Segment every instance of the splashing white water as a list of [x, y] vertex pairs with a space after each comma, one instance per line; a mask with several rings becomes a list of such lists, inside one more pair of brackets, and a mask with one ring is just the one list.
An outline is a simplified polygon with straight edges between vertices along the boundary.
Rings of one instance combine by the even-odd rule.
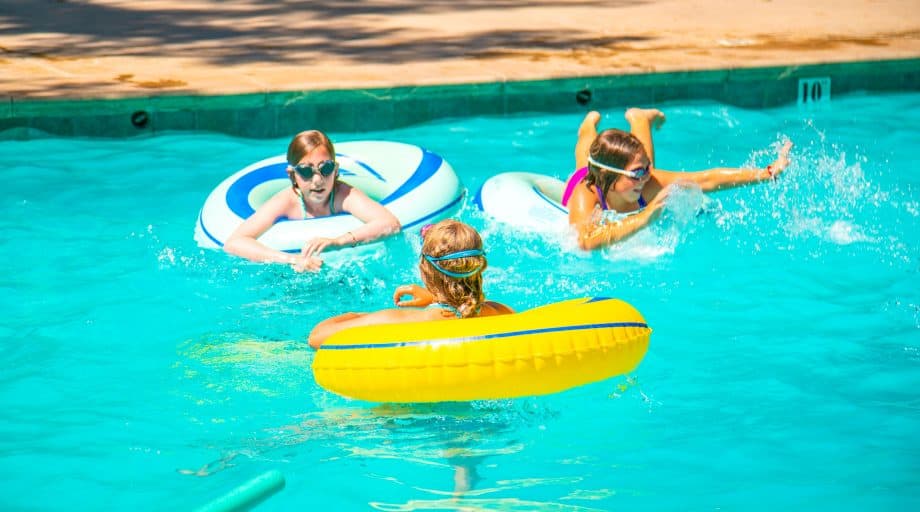
[[611, 261], [633, 260], [652, 261], [674, 253], [679, 244], [692, 232], [699, 214], [711, 202], [696, 184], [675, 184], [670, 191], [659, 219], [651, 225], [632, 236], [604, 250], [605, 257]]
[[835, 243], [843, 245], [864, 241], [873, 241], [871, 238], [864, 234], [858, 226], [846, 221], [839, 220], [832, 223], [825, 231], [827, 239]]

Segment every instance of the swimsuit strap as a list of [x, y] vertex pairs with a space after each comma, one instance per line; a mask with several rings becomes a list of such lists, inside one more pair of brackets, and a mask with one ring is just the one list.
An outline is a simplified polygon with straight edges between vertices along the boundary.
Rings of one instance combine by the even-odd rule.
[[298, 196], [300, 200], [300, 206], [304, 220], [308, 219], [308, 215], [305, 200], [302, 193], [298, 187], [295, 191]]
[[425, 310], [429, 309], [436, 308], [449, 311], [453, 313], [457, 318], [462, 318], [462, 316], [458, 309], [448, 304], [443, 303], [435, 302], [426, 307]]
[[[643, 210], [647, 205], [647, 203], [640, 193], [637, 203], [640, 208], [634, 212], [626, 212], [629, 213], [637, 213]], [[601, 204], [602, 209], [606, 211], [610, 210], [607, 206], [598, 189], [598, 197]]]
[[335, 202], [335, 191], [337, 183], [334, 179], [332, 189], [330, 195], [329, 204], [330, 216], [335, 215], [334, 200]]
[[595, 184], [595, 190], [602, 210], [607, 210], [609, 209], [606, 202], [605, 198], [600, 189], [600, 187]]
[[[457, 318], [462, 319], [462, 315], [458, 309], [448, 304], [435, 302], [426, 307], [425, 309], [438, 308], [444, 310], [451, 311]], [[481, 310], [482, 304], [480, 304], [474, 312], [473, 316], [479, 316]]]

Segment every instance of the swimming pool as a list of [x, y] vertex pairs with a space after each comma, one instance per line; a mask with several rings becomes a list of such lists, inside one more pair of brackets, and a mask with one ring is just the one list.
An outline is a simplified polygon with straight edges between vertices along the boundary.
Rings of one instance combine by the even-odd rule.
[[[248, 264], [195, 246], [191, 232], [204, 197], [224, 176], [256, 160], [283, 152], [288, 139], [254, 140], [207, 134], [177, 134], [129, 140], [55, 139], [0, 143], [5, 181], [2, 203], [3, 309], [0, 387], [0, 502], [6, 510], [194, 509], [268, 469], [284, 472], [288, 486], [258, 510], [287, 510], [325, 504], [340, 510], [398, 510], [466, 507], [471, 510], [750, 509], [912, 509], [918, 506], [920, 403], [920, 159], [920, 93], [838, 97], [824, 108], [751, 111], [708, 102], [661, 105], [669, 120], [656, 137], [657, 163], [667, 170], [770, 163], [775, 142], [789, 136], [795, 143], [793, 166], [779, 182], [715, 193], [708, 202], [691, 190], [679, 195], [659, 223], [611, 251], [582, 256], [559, 248], [558, 241], [520, 235], [489, 222], [468, 203], [459, 216], [482, 230], [489, 259], [486, 294], [519, 310], [575, 296], [612, 295], [636, 305], [654, 329], [648, 355], [634, 374], [547, 397], [425, 407], [383, 406], [344, 400], [315, 386], [304, 336], [316, 321], [336, 313], [388, 306], [394, 285], [419, 281], [414, 269], [419, 243], [412, 234], [389, 241], [385, 253], [316, 275], [297, 275], [281, 267]], [[446, 157], [471, 192], [497, 171], [529, 170], [565, 177], [571, 169], [574, 132], [582, 114], [459, 119], [370, 134], [331, 134], [334, 141], [375, 138], [417, 143]], [[455, 498], [455, 478], [470, 476], [471, 490]], [[608, 111], [603, 126], [624, 126], [620, 111]]]

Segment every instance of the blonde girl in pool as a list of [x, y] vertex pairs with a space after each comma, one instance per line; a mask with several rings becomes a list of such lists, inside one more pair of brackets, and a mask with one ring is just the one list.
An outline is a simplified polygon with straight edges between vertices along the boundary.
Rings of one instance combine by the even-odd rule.
[[630, 133], [611, 128], [598, 134], [597, 127], [601, 117], [596, 111], [589, 112], [580, 125], [575, 149], [576, 171], [569, 179], [562, 201], [569, 209], [569, 223], [576, 229], [579, 247], [589, 250], [605, 246], [635, 234], [657, 217], [672, 184], [683, 182], [695, 183], [705, 192], [776, 178], [789, 164], [788, 156], [792, 143], [787, 141], [780, 150], [777, 159], [765, 168], [717, 168], [694, 172], [673, 172], [655, 168], [651, 129], [664, 123], [665, 116], [660, 110], [632, 108], [626, 111], [625, 116], [630, 126]]
[[[400, 231], [400, 222], [390, 211], [360, 190], [338, 180], [338, 169], [333, 144], [322, 131], [309, 130], [297, 134], [290, 143], [287, 152], [287, 172], [292, 186], [275, 194], [231, 234], [224, 246], [226, 252], [254, 261], [290, 264], [295, 271], [318, 271], [324, 262], [318, 257], [325, 248], [363, 243]], [[299, 256], [268, 248], [257, 239], [280, 218], [303, 219], [333, 215], [342, 212], [349, 213], [364, 222], [363, 226], [333, 238], [318, 237], [306, 241]]]
[[482, 272], [488, 267], [480, 235], [472, 227], [460, 222], [448, 219], [424, 228], [422, 232], [423, 241], [419, 263], [419, 268], [425, 288], [413, 287], [417, 292], [413, 306], [427, 306], [423, 309], [402, 307], [369, 313], [347, 313], [330, 318], [317, 324], [309, 335], [308, 340], [311, 347], [318, 348], [330, 336], [349, 327], [407, 322], [447, 320], [514, 313], [508, 306], [484, 299]]

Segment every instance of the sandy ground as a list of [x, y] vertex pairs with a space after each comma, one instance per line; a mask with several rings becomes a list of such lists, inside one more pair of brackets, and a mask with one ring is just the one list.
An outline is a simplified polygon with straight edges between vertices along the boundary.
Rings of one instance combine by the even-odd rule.
[[106, 98], [176, 94], [217, 94], [487, 82], [632, 73], [920, 57], [920, 2], [916, 0], [606, 0], [313, 0], [130, 0], [0, 0], [0, 92], [13, 100], [49, 98]]

